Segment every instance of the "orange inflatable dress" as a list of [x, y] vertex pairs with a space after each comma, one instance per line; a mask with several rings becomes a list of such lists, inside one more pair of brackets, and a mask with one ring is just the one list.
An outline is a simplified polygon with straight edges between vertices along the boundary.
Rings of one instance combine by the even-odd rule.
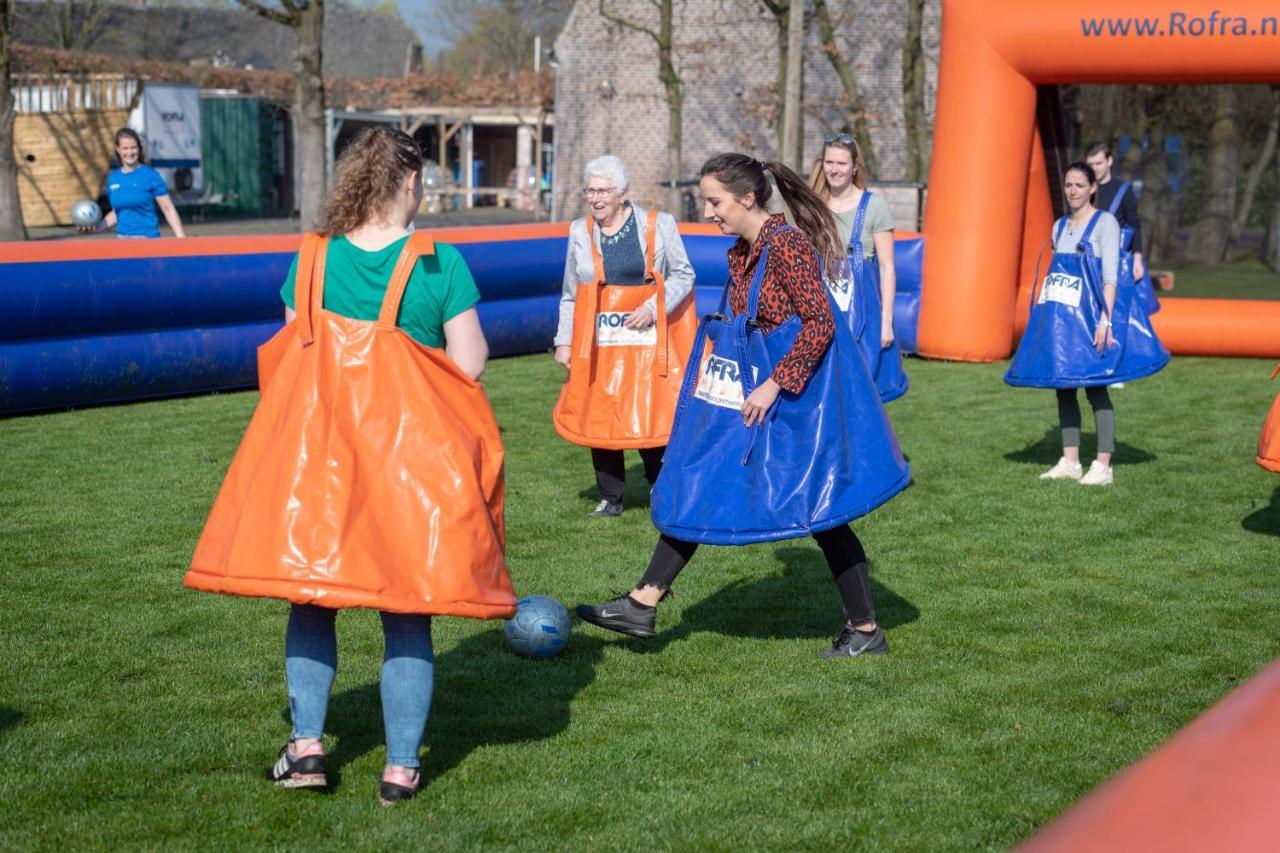
[[[557, 433], [573, 444], [600, 449], [636, 449], [666, 446], [669, 438], [682, 379], [698, 326], [692, 291], [668, 318], [665, 308], [665, 285], [662, 275], [654, 268], [657, 210], [650, 210], [647, 217], [646, 284], [631, 286], [606, 284], [602, 257], [594, 239], [595, 222], [588, 216], [586, 224], [595, 273], [594, 282], [578, 284], [575, 306], [569, 374], [552, 414]], [[622, 324], [628, 314], [656, 294], [656, 322], [644, 331], [626, 329]]]
[[205, 591], [271, 597], [334, 608], [361, 607], [406, 613], [443, 614], [482, 618], [511, 617], [516, 599], [504, 559], [504, 454], [496, 422], [481, 386], [463, 373], [441, 350], [420, 345], [395, 325], [403, 292], [419, 256], [434, 253], [432, 238], [419, 231], [406, 240], [376, 321], [355, 320], [323, 310], [324, 262], [328, 241], [312, 234], [304, 238], [297, 270], [297, 317], [258, 350], [261, 398], [213, 506], [183, 583]]
[[[1271, 408], [1263, 424], [1257, 447], [1256, 461], [1261, 467], [1280, 474], [1280, 395], [1278, 395]], [[1280, 373], [1280, 365], [1271, 375], [1272, 380]]]

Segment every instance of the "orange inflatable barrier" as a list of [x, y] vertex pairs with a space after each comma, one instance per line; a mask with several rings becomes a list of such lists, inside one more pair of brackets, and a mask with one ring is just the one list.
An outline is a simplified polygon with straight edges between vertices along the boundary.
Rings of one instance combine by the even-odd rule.
[[1277, 661], [1176, 734], [1166, 744], [1106, 784], [1034, 836], [1019, 849], [1028, 853], [1091, 851], [1186, 853], [1209, 851], [1273, 851], [1277, 845], [1276, 791], [1280, 790], [1280, 665]]
[[[631, 449], [663, 447], [669, 439], [680, 389], [697, 328], [697, 320], [692, 291], [668, 318], [665, 309], [665, 281], [654, 265], [657, 211], [650, 210], [647, 217], [646, 276], [651, 285], [608, 285], [605, 280], [603, 260], [593, 238], [595, 222], [588, 216], [586, 224], [595, 275], [594, 282], [579, 284], [576, 295], [570, 365], [568, 375], [552, 414], [556, 431], [572, 444], [601, 449]], [[621, 325], [626, 316], [656, 294], [656, 322], [647, 330], [630, 330]]]
[[[1264, 421], [1257, 446], [1256, 461], [1258, 465], [1273, 472], [1280, 473], [1280, 395], [1277, 396]], [[1280, 373], [1280, 365], [1271, 375], [1272, 380]]]
[[376, 322], [349, 319], [322, 309], [327, 239], [305, 236], [297, 271], [297, 316], [258, 351], [262, 396], [213, 506], [184, 582], [189, 587], [214, 592], [281, 598], [295, 603], [488, 618], [512, 616], [516, 600], [504, 559], [504, 453], [496, 422], [481, 386], [463, 373], [441, 350], [419, 345], [395, 325], [403, 292], [419, 256], [435, 252], [431, 236], [419, 231], [405, 243]]
[[[1040, 4], [1014, 0], [943, 0], [941, 53], [932, 160], [924, 229], [927, 236], [918, 337], [920, 355], [953, 360], [988, 361], [1007, 358], [1026, 319], [1017, 308], [1019, 292], [1028, 290], [1039, 248], [1048, 236], [1052, 217], [1048, 182], [1062, 176], [1047, 175], [1036, 125], [1036, 85], [1067, 83], [1239, 83], [1280, 81], [1280, 11], [1272, 0], [1241, 0], [1227, 8], [1213, 0], [1192, 0], [1171, 4], [1165, 0], [1081, 0], [1072, 3]], [[1164, 300], [1153, 322], [1163, 342], [1175, 354], [1280, 356], [1280, 302], [1233, 301], [1220, 305], [1182, 298]], [[997, 175], [986, 166], [995, 156], [1002, 165]]]

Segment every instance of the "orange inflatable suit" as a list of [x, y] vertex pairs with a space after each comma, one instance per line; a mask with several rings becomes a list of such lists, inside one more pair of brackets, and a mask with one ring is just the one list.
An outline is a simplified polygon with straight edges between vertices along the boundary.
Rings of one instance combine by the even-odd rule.
[[[1264, 422], [1257, 447], [1256, 461], [1261, 467], [1280, 474], [1280, 395], [1278, 395], [1271, 408]], [[1280, 372], [1279, 365], [1270, 377], [1274, 379]]]
[[[666, 311], [664, 277], [654, 268], [657, 211], [647, 212], [646, 281], [645, 285], [608, 285], [605, 280], [603, 260], [594, 238], [594, 219], [585, 219], [596, 278], [592, 283], [579, 283], [575, 303], [571, 357], [568, 376], [553, 412], [553, 421], [558, 434], [575, 445], [605, 449], [640, 449], [666, 446], [669, 438], [682, 379], [698, 326], [692, 291], [668, 318]], [[655, 324], [646, 330], [631, 330], [622, 325], [627, 315], [656, 293]]]
[[271, 597], [334, 608], [360, 607], [406, 613], [443, 614], [482, 618], [509, 617], [515, 612], [515, 596], [504, 559], [504, 453], [495, 419], [481, 386], [463, 373], [441, 350], [420, 345], [395, 325], [403, 292], [419, 256], [434, 253], [432, 238], [419, 231], [406, 240], [376, 321], [355, 320], [323, 310], [324, 262], [328, 241], [313, 234], [304, 237], [297, 268], [297, 317], [258, 350], [261, 398], [215, 502], [183, 583], [205, 591]]

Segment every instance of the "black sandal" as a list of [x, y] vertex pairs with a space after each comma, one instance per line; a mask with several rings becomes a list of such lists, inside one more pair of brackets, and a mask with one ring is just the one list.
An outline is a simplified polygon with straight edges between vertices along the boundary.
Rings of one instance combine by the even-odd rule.
[[325, 771], [325, 758], [324, 754], [299, 756], [293, 751], [295, 741], [291, 740], [282, 748], [278, 762], [266, 771], [266, 778], [277, 786], [289, 788], [322, 788], [328, 786]]
[[389, 806], [397, 802], [413, 799], [419, 793], [421, 786], [421, 771], [415, 771], [413, 775], [413, 782], [411, 786], [405, 786], [393, 782], [389, 782], [384, 779], [380, 782], [380, 805]]

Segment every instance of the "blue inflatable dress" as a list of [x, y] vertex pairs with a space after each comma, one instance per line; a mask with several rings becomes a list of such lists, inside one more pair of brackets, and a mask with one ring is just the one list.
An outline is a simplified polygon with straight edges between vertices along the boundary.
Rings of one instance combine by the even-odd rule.
[[[1114, 344], [1101, 354], [1092, 343], [1104, 306], [1100, 259], [1093, 252], [1089, 240], [1102, 212], [1093, 215], [1074, 252], [1054, 252], [1049, 271], [1033, 296], [1029, 322], [1004, 378], [1012, 386], [1051, 388], [1072, 388], [1100, 386], [1142, 378], [1160, 371], [1171, 357], [1154, 333], [1143, 305], [1136, 298], [1132, 278], [1119, 280], [1112, 315]], [[1055, 248], [1066, 222], [1065, 217], [1057, 222], [1054, 233]]]
[[888, 418], [848, 326], [836, 321], [834, 339], [800, 395], [782, 391], [762, 423], [746, 428], [740, 411], [744, 400], [790, 350], [802, 326], [798, 315], [765, 335], [754, 322], [769, 250], [767, 244], [761, 251], [750, 286], [746, 313], [732, 315], [727, 282], [717, 312], [702, 318], [690, 358], [660, 476], [652, 491], [653, 524], [663, 533], [685, 541], [722, 545], [738, 545], [800, 537], [838, 526], [875, 509], [907, 486], [911, 476]]
[[880, 330], [882, 313], [880, 268], [876, 256], [864, 259], [861, 237], [871, 193], [864, 191], [857, 209], [848, 246], [848, 268], [838, 277], [828, 276], [827, 284], [838, 310], [837, 316], [843, 319], [850, 329], [875, 383], [882, 402], [887, 403], [904, 395], [908, 389], [908, 380], [903, 368], [901, 351], [897, 339], [887, 347], [881, 347]]
[[[1149, 275], [1145, 270], [1142, 279], [1137, 279], [1133, 274], [1134, 254], [1131, 247], [1135, 229], [1128, 225], [1122, 225], [1121, 230], [1121, 266], [1119, 275], [1121, 279], [1127, 278], [1133, 281], [1136, 288], [1135, 297], [1142, 304], [1148, 315], [1157, 313], [1161, 307]], [[1114, 217], [1119, 209], [1122, 199], [1131, 186], [1128, 182], [1122, 182], [1108, 210]]]

